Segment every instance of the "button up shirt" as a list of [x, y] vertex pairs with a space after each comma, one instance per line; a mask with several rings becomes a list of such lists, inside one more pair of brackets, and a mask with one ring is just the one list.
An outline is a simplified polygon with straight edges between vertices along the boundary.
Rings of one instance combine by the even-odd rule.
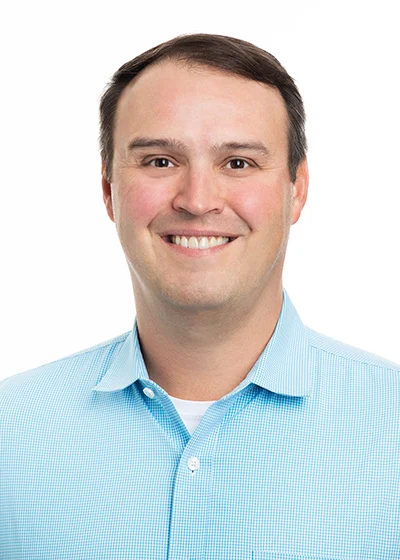
[[191, 437], [165, 390], [149, 379], [139, 345], [136, 327], [115, 339], [60, 360], [11, 377], [0, 383], [0, 559], [5, 560], [126, 560], [295, 560], [299, 559], [350, 560], [400, 559], [399, 365], [328, 338], [303, 325], [285, 290], [282, 309], [272, 337], [247, 377], [234, 390], [210, 406]]

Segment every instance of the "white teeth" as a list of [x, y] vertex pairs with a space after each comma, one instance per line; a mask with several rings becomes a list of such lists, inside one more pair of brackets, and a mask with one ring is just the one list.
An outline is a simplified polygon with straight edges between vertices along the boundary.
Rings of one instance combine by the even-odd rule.
[[190, 237], [189, 240], [189, 248], [194, 249], [198, 249], [199, 247], [199, 243], [197, 238], [195, 237]]
[[199, 246], [197, 246], [201, 249], [205, 249], [209, 248], [209, 242], [207, 238], [208, 237], [201, 237], [200, 239]]
[[211, 248], [216, 246], [225, 244], [229, 242], [229, 237], [213, 237], [215, 236], [207, 237], [206, 236], [198, 237], [191, 236], [189, 238], [185, 236], [171, 236], [170, 239], [173, 244], [181, 245], [186, 248], [196, 249], [200, 249], [202, 250]]

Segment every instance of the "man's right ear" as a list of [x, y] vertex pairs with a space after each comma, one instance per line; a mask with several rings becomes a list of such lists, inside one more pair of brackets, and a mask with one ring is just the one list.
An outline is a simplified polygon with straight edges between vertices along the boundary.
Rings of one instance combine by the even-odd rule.
[[106, 177], [105, 166], [104, 162], [102, 162], [101, 172], [102, 178], [102, 185], [103, 199], [106, 209], [108, 215], [110, 219], [114, 222], [114, 215], [112, 201], [112, 194], [111, 185]]

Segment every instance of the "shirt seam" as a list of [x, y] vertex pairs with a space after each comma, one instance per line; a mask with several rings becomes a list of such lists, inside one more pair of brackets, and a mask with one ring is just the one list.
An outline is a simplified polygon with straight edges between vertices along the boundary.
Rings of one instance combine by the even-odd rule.
[[320, 347], [310, 342], [310, 347], [325, 353], [325, 354], [334, 356], [342, 358], [349, 362], [355, 363], [362, 364], [374, 367], [382, 368], [386, 370], [395, 372], [400, 374], [400, 369], [393, 367], [384, 364], [380, 365], [371, 361], [365, 361], [360, 359], [352, 358], [348, 356], [342, 355], [341, 353], [337, 352], [330, 351]]
[[85, 350], [80, 351], [52, 361], [38, 367], [45, 367], [62, 362], [66, 360], [69, 360], [79, 356], [84, 356], [89, 353], [102, 349], [106, 348], [106, 347], [115, 345], [116, 346], [122, 343], [124, 343], [127, 337], [130, 333], [130, 330], [128, 332], [116, 337], [109, 341], [104, 342], [89, 348]]

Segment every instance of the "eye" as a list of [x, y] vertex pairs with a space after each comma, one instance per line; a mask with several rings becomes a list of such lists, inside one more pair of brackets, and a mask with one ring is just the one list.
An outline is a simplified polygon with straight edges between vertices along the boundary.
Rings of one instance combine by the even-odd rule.
[[248, 162], [242, 159], [238, 158], [234, 158], [227, 163], [228, 166], [230, 166], [229, 168], [233, 170], [244, 169], [250, 166]]
[[146, 164], [154, 167], [161, 168], [165, 168], [174, 167], [174, 166], [170, 160], [166, 158], [155, 158], [150, 161]]

